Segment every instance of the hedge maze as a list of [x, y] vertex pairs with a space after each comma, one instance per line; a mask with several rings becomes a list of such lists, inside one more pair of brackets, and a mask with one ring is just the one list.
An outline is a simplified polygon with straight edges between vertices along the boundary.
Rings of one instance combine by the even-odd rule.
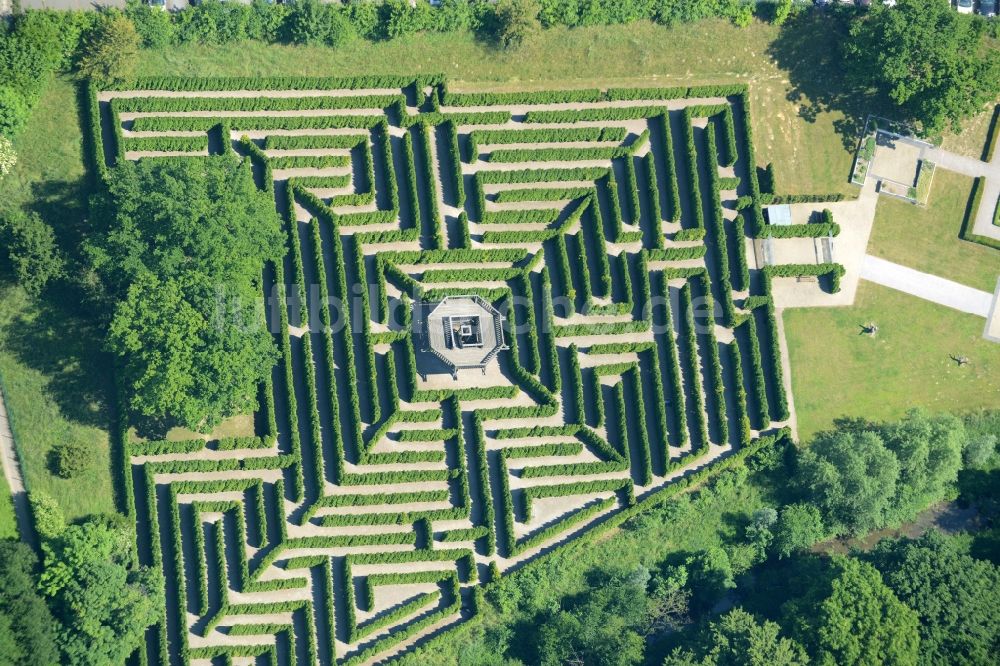
[[[502, 93], [456, 93], [440, 78], [363, 77], [354, 79], [146, 79], [130, 90], [90, 91], [94, 144], [104, 148], [98, 175], [114, 179], [114, 163], [134, 159], [187, 160], [221, 152], [245, 157], [261, 188], [272, 191], [288, 232], [285, 259], [262, 269], [262, 295], [281, 360], [260, 393], [257, 437], [132, 443], [126, 447], [126, 476], [141, 560], [164, 571], [168, 602], [163, 621], [152, 630], [141, 663], [365, 663], [385, 659], [477, 612], [483, 584], [561, 544], [617, 522], [738, 460], [775, 438], [789, 416], [770, 281], [805, 269], [747, 270], [747, 238], [768, 233], [761, 207], [774, 193], [760, 191], [745, 87], [649, 88]], [[427, 355], [419, 323], [422, 304], [461, 294], [479, 295], [505, 314], [507, 345], [484, 371], [441, 372]], [[807, 270], [840, 274], [830, 265]], [[336, 303], [350, 302], [350, 317]]]

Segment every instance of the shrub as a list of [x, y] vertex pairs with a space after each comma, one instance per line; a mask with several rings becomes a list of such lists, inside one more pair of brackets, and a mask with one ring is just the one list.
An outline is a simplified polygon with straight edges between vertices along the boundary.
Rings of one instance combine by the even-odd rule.
[[528, 37], [538, 29], [539, 23], [537, 18], [539, 9], [536, 0], [498, 0], [493, 9], [493, 35], [498, 44], [504, 49], [511, 50], [518, 48], [524, 41]]
[[50, 540], [61, 534], [66, 527], [65, 518], [61, 509], [54, 499], [49, 495], [40, 490], [35, 489], [29, 495], [36, 530], [43, 540]]
[[77, 66], [81, 75], [93, 79], [101, 85], [126, 85], [132, 80], [139, 55], [140, 38], [132, 22], [122, 14], [110, 14], [101, 21], [82, 47]]
[[48, 283], [64, 274], [64, 260], [57, 246], [53, 229], [41, 219], [37, 213], [25, 213], [15, 211], [0, 219], [0, 246], [6, 250], [5, 254], [19, 283], [30, 295], [38, 296]]
[[52, 471], [61, 478], [67, 479], [75, 477], [88, 468], [93, 455], [91, 447], [78, 440], [70, 440], [54, 447], [51, 453], [51, 463]]
[[138, 0], [128, 0], [124, 12], [125, 16], [132, 22], [141, 40], [143, 48], [160, 48], [168, 46], [173, 40], [175, 36], [175, 30], [169, 13]]
[[686, 145], [686, 161], [691, 209], [693, 220], [693, 227], [697, 229], [704, 229], [704, 218], [697, 162], [697, 152], [694, 141], [694, 131], [692, 123], [693, 116], [690, 107], [686, 107], [683, 114], [683, 128]]
[[9, 86], [0, 86], [0, 135], [15, 136], [29, 117], [30, 111], [30, 106], [21, 93]]
[[353, 35], [353, 28], [339, 7], [331, 4], [323, 3], [318, 0], [300, 0], [292, 4], [286, 22], [287, 36], [292, 43], [303, 44], [324, 44], [334, 47], [340, 46], [348, 41]]

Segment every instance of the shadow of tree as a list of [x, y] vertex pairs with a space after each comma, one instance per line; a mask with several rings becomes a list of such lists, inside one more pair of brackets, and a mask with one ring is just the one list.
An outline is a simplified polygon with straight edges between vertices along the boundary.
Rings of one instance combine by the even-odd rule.
[[792, 18], [783, 26], [777, 39], [768, 46], [767, 52], [781, 69], [787, 72], [791, 86], [786, 97], [791, 102], [799, 105], [799, 116], [807, 122], [815, 122], [820, 113], [839, 112], [844, 116], [834, 121], [834, 127], [847, 150], [854, 150], [868, 113], [881, 113], [885, 111], [885, 103], [850, 80], [846, 70], [842, 44], [848, 38], [849, 21], [856, 11], [852, 8], [834, 8], [826, 11], [814, 11], [804, 12]]
[[[20, 363], [45, 375], [48, 380], [47, 392], [57, 404], [65, 417], [83, 424], [104, 428], [109, 426], [109, 411], [108, 399], [111, 394], [111, 357], [102, 349], [103, 329], [93, 318], [83, 316], [76, 310], [75, 291], [60, 285], [51, 289], [28, 310], [18, 314], [1, 331], [6, 351], [12, 354]], [[75, 304], [68, 307], [63, 304]]]

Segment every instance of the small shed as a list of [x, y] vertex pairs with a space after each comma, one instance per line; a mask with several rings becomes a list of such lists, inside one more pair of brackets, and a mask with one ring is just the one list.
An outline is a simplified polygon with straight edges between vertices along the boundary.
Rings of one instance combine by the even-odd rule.
[[792, 226], [792, 215], [790, 205], [783, 204], [781, 205], [774, 205], [766, 207], [765, 211], [768, 223], [777, 226]]

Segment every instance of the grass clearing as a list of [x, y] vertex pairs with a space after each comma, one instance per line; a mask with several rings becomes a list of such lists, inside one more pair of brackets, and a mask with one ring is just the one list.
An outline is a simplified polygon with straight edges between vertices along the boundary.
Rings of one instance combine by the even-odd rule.
[[995, 106], [992, 104], [978, 114], [964, 121], [961, 128], [958, 132], [948, 131], [944, 132], [940, 141], [941, 147], [946, 150], [977, 159], [982, 159], [985, 144], [988, 139], [990, 127], [995, 111]]
[[16, 522], [10, 490], [5, 478], [0, 474], [0, 539], [16, 539], [19, 535]]
[[944, 277], [978, 289], [993, 293], [1000, 270], [1000, 252], [987, 247], [961, 240], [958, 235], [971, 193], [973, 178], [936, 168], [928, 206], [922, 207], [888, 197], [880, 197], [872, 234], [869, 242], [868, 253], [912, 268]]
[[[964, 411], [1000, 405], [1000, 345], [982, 339], [984, 320], [862, 280], [854, 307], [785, 310], [784, 314], [800, 438], [803, 442], [841, 416], [892, 419], [902, 416], [908, 408], [920, 406], [936, 411]], [[861, 324], [874, 320], [880, 328], [876, 339], [861, 334]], [[948, 355], [966, 355], [971, 360], [968, 366], [959, 367]]]
[[[93, 513], [115, 512], [110, 471], [107, 399], [111, 371], [101, 350], [102, 336], [84, 314], [68, 311], [79, 298], [60, 294], [33, 304], [22, 290], [10, 286], [5, 275], [0, 286], [0, 372], [7, 387], [6, 403], [23, 455], [22, 468], [28, 488], [45, 491], [56, 499], [69, 519]], [[28, 125], [15, 141], [19, 163], [0, 183], [0, 212], [24, 205], [40, 213], [63, 238], [72, 238], [84, 216], [85, 178], [75, 84], [64, 76], [50, 82]], [[87, 470], [78, 477], [66, 481], [50, 473], [47, 459], [54, 445], [69, 441], [80, 441], [90, 446], [95, 455]]]
[[[104, 400], [110, 385], [109, 367], [100, 347], [100, 339], [88, 321], [31, 302], [20, 288], [2, 287], [0, 292], [0, 373], [7, 389], [6, 402], [23, 457], [21, 466], [29, 489], [43, 491], [55, 498], [69, 519], [95, 513], [115, 512], [110, 470], [109, 441], [107, 426], [110, 420]], [[86, 471], [71, 479], [58, 478], [49, 471], [49, 456], [54, 446], [69, 441], [83, 442], [94, 454]]]

